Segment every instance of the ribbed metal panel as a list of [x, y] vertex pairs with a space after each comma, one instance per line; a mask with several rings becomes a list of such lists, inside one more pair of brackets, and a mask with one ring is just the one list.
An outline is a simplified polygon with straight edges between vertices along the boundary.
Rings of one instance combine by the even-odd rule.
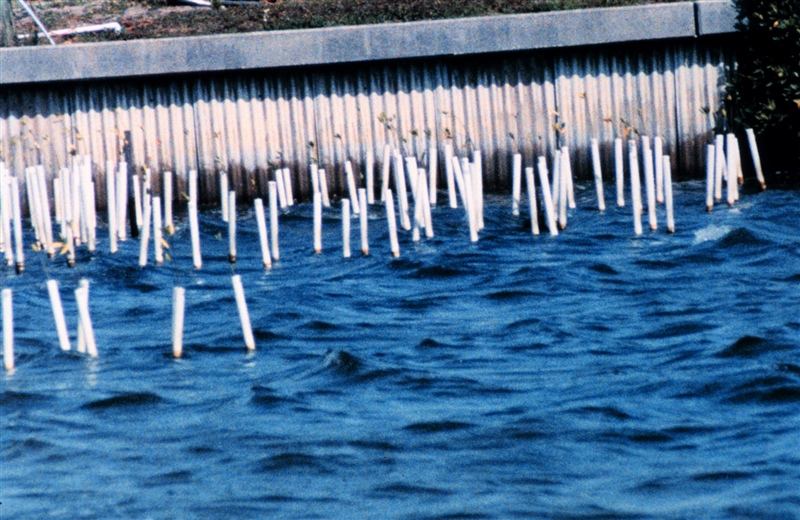
[[606, 172], [610, 169], [614, 137], [662, 136], [681, 177], [689, 176], [702, 168], [703, 147], [717, 125], [726, 71], [733, 59], [719, 46], [690, 42], [668, 44], [594, 48], [482, 57], [462, 57], [194, 77], [62, 85], [52, 88], [6, 88], [0, 92], [0, 156], [19, 177], [27, 166], [43, 163], [50, 175], [71, 164], [74, 155], [90, 154], [95, 172], [99, 206], [103, 206], [105, 161], [119, 162], [127, 149], [135, 168], [148, 167], [153, 173], [153, 190], [162, 190], [162, 172], [174, 172], [177, 194], [186, 191], [186, 172], [196, 168], [200, 173], [200, 190], [204, 203], [219, 201], [219, 174], [228, 173], [230, 186], [244, 200], [265, 195], [276, 168], [290, 167], [295, 195], [304, 199], [310, 192], [309, 163], [316, 162], [326, 170], [329, 188], [337, 194], [345, 194], [344, 161], [351, 160], [360, 186], [370, 150], [379, 168], [386, 143], [427, 166], [430, 146], [436, 147], [441, 162], [445, 143], [452, 143], [456, 154], [463, 156], [481, 150], [487, 190], [506, 190], [509, 185], [511, 154], [522, 152], [525, 165], [533, 165], [538, 154], [551, 158], [557, 146], [569, 146], [577, 176], [589, 178], [589, 139], [600, 139]]

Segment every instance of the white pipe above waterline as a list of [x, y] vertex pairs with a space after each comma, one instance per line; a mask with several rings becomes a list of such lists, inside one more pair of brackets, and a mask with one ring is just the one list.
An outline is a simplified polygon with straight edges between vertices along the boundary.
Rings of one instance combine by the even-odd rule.
[[116, 202], [117, 216], [116, 222], [118, 237], [120, 241], [126, 241], [127, 235], [127, 204], [128, 196], [127, 163], [121, 162], [118, 169], [116, 186], [117, 190], [117, 198]]
[[464, 194], [463, 204], [467, 215], [470, 239], [471, 242], [477, 242], [479, 238], [477, 220], [477, 203], [475, 199], [473, 177], [476, 171], [471, 171], [471, 165], [468, 159], [464, 157], [463, 162], [462, 170], [470, 173], [464, 176], [463, 184]]
[[664, 185], [666, 209], [667, 231], [669, 233], [675, 233], [675, 227], [673, 203], [673, 192], [670, 157], [669, 155], [664, 155], [662, 158], [662, 166], [664, 178]]
[[[313, 249], [316, 254], [321, 254], [322, 250], [322, 210], [321, 193], [314, 193], [312, 197], [313, 199]], [[349, 200], [347, 205], [349, 211]], [[343, 199], [343, 201], [347, 199]]]
[[571, 166], [571, 160], [568, 147], [564, 146], [562, 149], [562, 157], [564, 158], [565, 176], [567, 184], [567, 200], [569, 209], [576, 209], [576, 204], [574, 194], [574, 183], [573, 174]]
[[263, 202], [261, 198], [256, 198], [254, 201], [255, 212], [261, 249], [262, 255], [262, 262], [265, 269], [270, 269], [272, 265], [271, 253], [269, 248], [269, 244], [267, 234], [266, 222]]
[[631, 194], [634, 225], [634, 231], [637, 236], [642, 234], [642, 224], [641, 219], [642, 213], [641, 190], [639, 172], [638, 155], [635, 141], [631, 140], [629, 143], [629, 161], [631, 180]]
[[473, 179], [475, 183], [476, 190], [473, 191], [472, 196], [477, 212], [476, 214], [477, 218], [476, 222], [478, 231], [484, 230], [484, 197], [483, 174], [483, 169], [482, 154], [480, 150], [474, 150], [472, 164], [474, 176]]
[[88, 280], [82, 279], [80, 287], [75, 290], [75, 296], [78, 309], [80, 323], [85, 343], [86, 353], [91, 357], [98, 357], [98, 351], [96, 345], [94, 334], [89, 311], [89, 295]]
[[715, 193], [715, 201], [721, 201], [722, 197], [722, 186], [723, 180], [727, 178], [727, 166], [725, 158], [724, 145], [724, 136], [719, 134], [715, 136]]
[[405, 169], [408, 182], [411, 189], [412, 198], [415, 202], [418, 197], [417, 189], [418, 167], [416, 157], [410, 156], [405, 158]]
[[46, 174], [43, 166], [37, 166], [36, 173], [39, 189], [41, 204], [41, 210], [45, 236], [45, 248], [48, 256], [54, 257], [54, 242], [50, 209], [49, 198], [47, 192], [47, 187]]
[[268, 184], [268, 192], [270, 215], [270, 225], [271, 249], [272, 259], [276, 261], [280, 259], [279, 246], [278, 214], [277, 191], [277, 187], [275, 181], [270, 181]]
[[189, 200], [188, 205], [190, 232], [192, 247], [193, 265], [195, 269], [202, 269], [202, 260], [200, 246], [199, 221], [198, 210], [198, 175], [196, 170], [189, 171]]
[[318, 172], [321, 197], [323, 207], [329, 208], [331, 205], [329, 194], [327, 179], [327, 174], [325, 169], [319, 169]]
[[353, 203], [351, 207], [353, 214], [358, 214], [360, 210], [358, 202], [358, 191], [356, 187], [355, 179], [352, 164], [349, 160], [345, 161], [345, 165], [346, 181], [347, 182], [349, 198]]
[[2, 225], [4, 240], [4, 254], [7, 266], [14, 266], [14, 249], [11, 230], [12, 228], [13, 212], [11, 199], [10, 178], [6, 173], [0, 176], [0, 220], [2, 220]]
[[15, 256], [16, 272], [21, 274], [24, 270], [24, 266], [25, 262], [22, 229], [21, 206], [19, 184], [17, 177], [10, 177], [10, 191], [12, 207], [13, 226], [15, 250]]
[[[522, 162], [522, 155], [518, 153], [514, 153], [512, 161], [512, 215], [517, 217], [520, 213], [519, 206], [520, 202], [521, 190]], [[527, 172], [526, 177], [527, 179]]]
[[653, 140], [654, 151], [653, 149], [655, 171], [656, 193], [656, 201], [661, 204], [665, 202], [664, 195], [664, 186], [663, 163], [660, 159], [664, 156], [663, 149], [663, 139], [657, 135]]
[[398, 207], [400, 215], [400, 220], [401, 228], [407, 230], [411, 230], [411, 225], [408, 208], [408, 197], [407, 193], [403, 160], [400, 154], [395, 151], [394, 160], [395, 185], [397, 190], [398, 203]]
[[591, 145], [592, 165], [595, 184], [599, 211], [605, 211], [606, 208], [604, 194], [599, 145], [598, 139], [591, 139]]
[[397, 233], [396, 218], [394, 206], [393, 195], [390, 189], [385, 190], [385, 204], [387, 219], [390, 241], [390, 248], [392, 256], [396, 258], [400, 256], [399, 243]]
[[277, 188], [278, 200], [281, 210], [287, 206], [286, 193], [284, 182], [284, 178], [281, 169], [275, 169], [274, 174]]
[[558, 225], [560, 230], [564, 230], [567, 225], [567, 209], [569, 198], [569, 155], [564, 147], [559, 157], [559, 182], [558, 211]]
[[157, 196], [152, 197], [153, 229], [154, 257], [156, 265], [162, 265], [164, 260], [163, 247], [163, 228], [161, 206], [161, 198]]
[[[465, 181], [458, 157], [453, 156], [451, 162], [452, 170], [454, 177], [456, 189], [454, 192], [457, 191], [459, 196], [460, 196], [463, 204], [467, 205], [465, 190], [464, 192]], [[455, 206], [451, 205], [452, 208], [457, 208], [457, 203]], [[465, 210], [466, 208], [469, 206], [465, 206]]]
[[233, 264], [237, 259], [236, 236], [236, 191], [229, 191], [228, 196], [228, 224], [229, 246], [229, 262]]
[[143, 205], [143, 216], [140, 240], [140, 246], [139, 265], [143, 268], [147, 263], [151, 223], [152, 217], [152, 200], [149, 191], [147, 191], [144, 196]]
[[182, 287], [173, 287], [172, 302], [172, 341], [173, 357], [178, 358], [182, 357], [183, 347], [183, 336], [185, 309], [185, 289]]
[[116, 201], [117, 197], [116, 192], [116, 184], [115, 180], [116, 174], [114, 163], [108, 160], [106, 167], [107, 220], [108, 218], [109, 250], [111, 254], [116, 253], [118, 249], [117, 218]]
[[360, 229], [361, 247], [362, 255], [366, 256], [369, 255], [368, 224], [368, 190], [362, 188], [358, 190], [360, 210]]
[[248, 350], [255, 350], [256, 347], [253, 334], [248, 310], [243, 287], [240, 275], [232, 275], [232, 281], [236, 302], [239, 313], [245, 344]]
[[132, 174], [134, 208], [135, 224], [136, 228], [140, 230], [142, 226], [143, 217], [141, 187], [140, 178], [138, 174]]
[[375, 163], [373, 150], [369, 149], [366, 154], [365, 167], [365, 176], [367, 200], [367, 204], [374, 204], [374, 171]]
[[557, 148], [554, 152], [552, 178], [552, 190], [551, 195], [556, 212], [556, 216], [558, 216], [560, 195], [561, 195], [561, 177], [560, 173], [561, 169], [561, 150]]
[[221, 205], [221, 215], [223, 222], [228, 222], [229, 217], [228, 202], [229, 187], [228, 176], [224, 171], [219, 174], [220, 203]]
[[448, 193], [449, 203], [450, 207], [454, 209], [457, 208], [457, 201], [454, 184], [453, 157], [453, 149], [452, 144], [448, 142], [445, 145], [445, 157], [444, 161], [445, 165], [445, 171]]
[[539, 234], [538, 211], [536, 197], [534, 171], [533, 167], [526, 167], [525, 172], [528, 195], [529, 208], [532, 234], [537, 235]]
[[706, 147], [706, 211], [710, 213], [713, 209], [714, 203], [715, 173], [715, 146], [709, 143]]
[[538, 172], [540, 180], [542, 194], [549, 231], [551, 236], [557, 236], [558, 232], [556, 220], [555, 210], [550, 187], [546, 156], [539, 156], [537, 162]]
[[756, 138], [753, 129], [747, 128], [745, 131], [756, 175], [762, 190], [766, 190], [766, 184], [762, 168], [762, 166]]
[[736, 154], [735, 135], [730, 133], [725, 136], [726, 140], [727, 189], [726, 193], [727, 197], [727, 203], [732, 206], [738, 199], [738, 166]]
[[438, 176], [438, 156], [437, 149], [434, 145], [430, 145], [428, 153], [428, 184], [429, 190], [428, 194], [429, 204], [432, 206], [436, 206], [437, 202]]
[[4, 367], [6, 371], [13, 371], [15, 366], [14, 355], [14, 337], [13, 314], [13, 304], [12, 289], [6, 288], [2, 290], [3, 327], [3, 351]]
[[427, 173], [425, 169], [421, 168], [419, 170], [418, 185], [422, 214], [425, 230], [426, 238], [432, 238], [434, 235], [432, 220], [432, 215], [426, 176]]
[[319, 182], [319, 169], [317, 163], [311, 163], [309, 169], [310, 179], [311, 177], [312, 194], [320, 191]]
[[288, 168], [284, 168], [282, 172], [284, 181], [284, 188], [286, 192], [286, 201], [288, 206], [294, 206], [293, 182], [291, 174], [291, 170]]
[[49, 279], [46, 283], [50, 300], [60, 347], [62, 351], [70, 351], [71, 347], [62, 303], [58, 286], [58, 282], [54, 279]]
[[[351, 215], [350, 202], [349, 198], [343, 198], [341, 201], [342, 234], [343, 252], [343, 258], [350, 258], [351, 256], [350, 238], [351, 232], [350, 219]], [[315, 244], [317, 239], [316, 229], [316, 201], [315, 204]]]
[[164, 215], [164, 228], [169, 235], [173, 235], [175, 228], [174, 229], [173, 209], [173, 173], [170, 171], [166, 171], [163, 176]]
[[614, 153], [615, 175], [615, 179], [617, 198], [617, 207], [624, 207], [625, 203], [624, 194], [624, 167], [623, 142], [621, 138], [616, 138], [614, 141]]
[[645, 183], [648, 211], [648, 221], [650, 229], [654, 231], [657, 227], [656, 202], [654, 181], [653, 160], [653, 153], [649, 146], [643, 149], [643, 158]]

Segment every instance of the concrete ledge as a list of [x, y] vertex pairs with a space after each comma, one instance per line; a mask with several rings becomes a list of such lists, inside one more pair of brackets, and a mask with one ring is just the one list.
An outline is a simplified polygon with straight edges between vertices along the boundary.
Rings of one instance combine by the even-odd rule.
[[734, 31], [730, 18], [731, 0], [693, 2], [485, 17], [287, 31], [278, 31], [228, 35], [70, 45], [54, 47], [24, 47], [0, 50], [0, 85], [23, 84], [206, 72], [214, 72], [454, 55], [470, 55], [511, 51], [585, 46], [624, 42], [697, 37], [700, 26], [706, 35]]
[[696, 7], [697, 31], [698, 36], [702, 36], [729, 33], [733, 31], [735, 27], [737, 15], [737, 10], [731, 0], [699, 0], [695, 2]]

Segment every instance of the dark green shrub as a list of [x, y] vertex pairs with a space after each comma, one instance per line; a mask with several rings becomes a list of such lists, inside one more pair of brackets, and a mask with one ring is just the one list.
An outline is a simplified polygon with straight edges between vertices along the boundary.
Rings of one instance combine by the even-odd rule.
[[733, 122], [738, 130], [748, 127], [753, 128], [759, 137], [765, 169], [769, 171], [789, 171], [795, 179], [800, 178], [800, 0], [735, 0], [739, 12], [738, 27], [742, 34], [742, 43], [737, 53], [737, 65], [729, 86], [729, 98]]

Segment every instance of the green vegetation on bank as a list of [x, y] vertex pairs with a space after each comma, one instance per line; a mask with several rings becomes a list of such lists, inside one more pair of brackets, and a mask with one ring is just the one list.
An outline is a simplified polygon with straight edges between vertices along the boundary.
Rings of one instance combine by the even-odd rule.
[[739, 130], [749, 127], [754, 129], [761, 137], [760, 141], [765, 168], [770, 171], [792, 172], [796, 177], [795, 181], [800, 181], [800, 3], [796, 0], [735, 0], [739, 13], [739, 28], [742, 33], [741, 43], [737, 51], [737, 67], [732, 75], [728, 90], [728, 99], [733, 121]]

